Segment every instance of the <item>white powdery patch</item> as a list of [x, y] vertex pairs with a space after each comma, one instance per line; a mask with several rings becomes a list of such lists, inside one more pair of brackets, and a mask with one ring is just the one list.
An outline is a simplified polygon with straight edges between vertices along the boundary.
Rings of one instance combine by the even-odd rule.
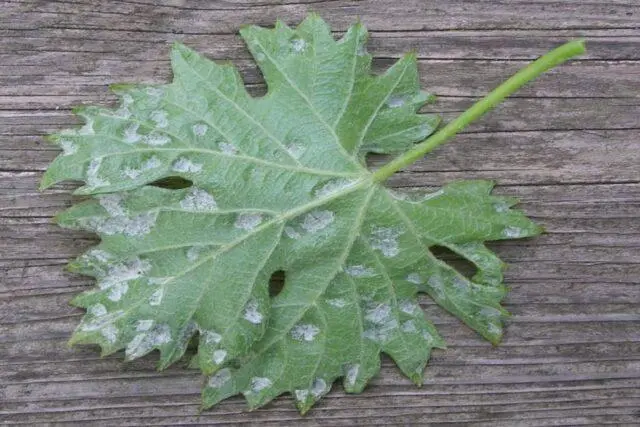
[[93, 118], [86, 116], [82, 116], [85, 120], [85, 124], [78, 130], [78, 134], [83, 135], [92, 135], [95, 133], [93, 127], [94, 122]]
[[314, 197], [320, 198], [329, 196], [330, 195], [341, 191], [355, 184], [357, 181], [353, 180], [339, 179], [335, 179], [330, 181], [329, 181], [321, 187], [314, 192]]
[[307, 399], [309, 395], [309, 391], [304, 389], [298, 389], [294, 391], [295, 397], [295, 399], [299, 402], [306, 402]]
[[122, 283], [126, 283], [141, 277], [151, 269], [151, 264], [146, 260], [142, 260], [137, 257], [126, 262], [116, 264], [111, 266], [104, 277], [100, 278], [97, 283], [101, 290], [108, 289]]
[[423, 279], [421, 277], [418, 273], [411, 273], [407, 276], [406, 280], [411, 283], [418, 285], [420, 285], [424, 283]]
[[67, 156], [75, 154], [77, 151], [77, 147], [73, 142], [69, 140], [64, 139], [58, 141], [58, 145], [62, 148], [63, 152], [62, 156]]
[[316, 335], [321, 331], [317, 326], [310, 324], [297, 324], [290, 332], [292, 338], [301, 341], [305, 341], [310, 342], [314, 340]]
[[492, 319], [499, 319], [502, 315], [501, 311], [493, 307], [484, 307], [480, 310], [479, 310], [477, 314], [482, 317], [484, 317]]
[[365, 315], [365, 319], [373, 323], [378, 324], [383, 324], [388, 321], [392, 313], [391, 307], [387, 304], [381, 304], [367, 310]]
[[290, 144], [286, 146], [286, 148], [290, 155], [295, 159], [299, 159], [304, 154], [306, 150], [305, 147], [299, 144]]
[[387, 102], [387, 106], [390, 108], [398, 108], [404, 106], [406, 103], [406, 99], [404, 96], [400, 95], [395, 95], [388, 98]]
[[230, 380], [232, 376], [230, 369], [224, 368], [211, 377], [208, 382], [208, 387], [213, 388], [220, 388]]
[[152, 112], [150, 116], [151, 120], [155, 122], [157, 127], [160, 128], [166, 128], [168, 125], [168, 117], [167, 119], [168, 114], [166, 111], [162, 110], [157, 110], [153, 112]]
[[357, 56], [364, 56], [368, 55], [368, 53], [365, 45], [364, 44], [360, 44], [357, 49], [356, 52]]
[[374, 249], [378, 249], [384, 256], [388, 258], [397, 256], [400, 252], [398, 239], [402, 232], [394, 228], [382, 227], [377, 227], [372, 230], [370, 237], [370, 244]]
[[468, 293], [469, 291], [469, 285], [466, 280], [461, 277], [454, 277], [452, 281], [452, 285], [457, 292], [462, 293]]
[[102, 160], [100, 158], [91, 160], [87, 169], [86, 176], [86, 182], [89, 187], [93, 188], [106, 186], [110, 185], [110, 181], [100, 178], [98, 175]]
[[249, 231], [255, 229], [263, 220], [262, 215], [257, 213], [243, 213], [238, 215], [234, 224], [235, 228], [241, 229]]
[[256, 61], [261, 62], [265, 60], [266, 58], [265, 54], [261, 52], [256, 52], [254, 56], [256, 60]]
[[142, 137], [142, 135], [138, 134], [139, 124], [137, 123], [131, 123], [124, 129], [123, 136], [123, 141], [129, 144], [133, 144], [139, 141]]
[[418, 330], [413, 320], [408, 320], [403, 323], [401, 327], [402, 331], [408, 333], [414, 333], [418, 332]]
[[213, 354], [212, 359], [214, 363], [218, 365], [222, 363], [225, 359], [227, 355], [227, 351], [223, 350], [217, 350], [213, 352]]
[[147, 145], [156, 146], [162, 146], [167, 144], [171, 142], [171, 138], [169, 136], [162, 134], [156, 133], [152, 133], [143, 137], [143, 142], [147, 144]]
[[510, 227], [507, 227], [503, 230], [502, 235], [507, 238], [516, 238], [523, 237], [526, 233], [521, 228], [508, 226]]
[[114, 324], [109, 324], [100, 330], [101, 335], [110, 343], [113, 344], [117, 341], [118, 331]]
[[154, 306], [158, 306], [162, 301], [164, 294], [164, 290], [165, 289], [162, 288], [155, 290], [150, 296], [148, 300], [149, 305]]
[[362, 334], [363, 337], [376, 342], [384, 342], [388, 340], [391, 333], [399, 326], [395, 316], [392, 316], [392, 308], [387, 304], [378, 304], [366, 309], [364, 318], [369, 324], [367, 328]]
[[424, 201], [441, 196], [445, 194], [444, 190], [441, 189], [434, 192], [425, 194], [421, 199], [421, 201]]
[[324, 379], [320, 378], [316, 378], [313, 382], [310, 390], [312, 395], [316, 398], [318, 398], [327, 392], [327, 385]]
[[208, 130], [208, 126], [206, 124], [198, 123], [200, 124], [194, 124], [192, 127], [193, 134], [200, 137], [205, 135], [206, 134]]
[[125, 350], [126, 357], [131, 360], [145, 355], [153, 349], [157, 347], [171, 342], [171, 331], [168, 325], [164, 324], [161, 324], [146, 332], [138, 334], [130, 341]]
[[493, 323], [489, 323], [487, 326], [487, 330], [491, 335], [498, 336], [502, 334], [502, 329], [497, 324]]
[[108, 297], [109, 300], [116, 302], [121, 300], [123, 296], [127, 293], [129, 288], [127, 283], [125, 282], [120, 282], [111, 287], [110, 290]]
[[146, 212], [133, 217], [123, 215], [106, 218], [92, 218], [87, 222], [87, 227], [101, 233], [109, 235], [122, 234], [133, 237], [148, 234], [155, 225], [158, 213], [154, 212]]
[[203, 166], [202, 164], [194, 163], [187, 158], [181, 157], [176, 160], [172, 165], [172, 170], [177, 172], [188, 173], [196, 173], [201, 171]]
[[510, 207], [508, 203], [504, 201], [502, 201], [494, 204], [494, 208], [497, 213], [503, 213], [508, 211]]
[[99, 317], [103, 316], [107, 314], [107, 311], [106, 307], [102, 304], [98, 303], [93, 305], [88, 308], [88, 314], [95, 317]]
[[259, 312], [258, 307], [258, 303], [254, 300], [250, 300], [246, 305], [243, 316], [246, 320], [253, 324], [258, 324], [262, 323], [263, 319], [263, 315]]
[[138, 178], [141, 174], [149, 170], [157, 168], [162, 165], [161, 161], [155, 156], [152, 157], [143, 162], [140, 169], [130, 168], [126, 168], [122, 173], [129, 178], [134, 179]]
[[359, 372], [360, 366], [359, 364], [350, 364], [352, 365], [347, 365], [345, 368], [346, 373], [345, 374], [344, 381], [346, 386], [351, 387], [355, 385], [357, 378]]
[[158, 98], [164, 95], [164, 91], [162, 88], [158, 87], [147, 87], [146, 90], [145, 90], [148, 95], [153, 97]]
[[107, 262], [113, 258], [113, 256], [108, 252], [103, 250], [97, 249], [92, 249], [86, 253], [87, 256], [96, 260], [100, 262]]
[[433, 342], [434, 341], [434, 337], [433, 336], [430, 332], [426, 331], [423, 331], [422, 334], [423, 339], [429, 343]]
[[347, 304], [346, 300], [339, 298], [333, 298], [335, 299], [330, 299], [326, 300], [326, 303], [334, 307], [338, 308], [342, 308], [346, 306]]
[[402, 312], [409, 314], [414, 314], [418, 309], [419, 311], [419, 306], [414, 302], [410, 300], [404, 300], [400, 302], [399, 307]]
[[272, 381], [268, 378], [264, 377], [253, 377], [252, 379], [251, 377], [250, 391], [254, 393], [258, 393], [272, 385]]
[[214, 331], [208, 330], [201, 330], [200, 332], [201, 334], [204, 338], [204, 343], [208, 345], [214, 344], [218, 344], [222, 339], [222, 336], [218, 333]]
[[187, 250], [186, 255], [187, 259], [192, 262], [193, 262], [197, 260], [202, 250], [202, 246], [192, 246]]
[[376, 276], [376, 271], [371, 268], [366, 267], [362, 265], [354, 265], [350, 266], [344, 267], [344, 271], [350, 276], [360, 278], [372, 277]]
[[109, 215], [116, 216], [122, 216], [127, 215], [123, 205], [124, 200], [122, 196], [118, 194], [110, 194], [108, 195], [99, 196], [98, 199], [101, 206], [106, 210]]
[[154, 320], [150, 319], [147, 319], [143, 320], [138, 320], [136, 324], [136, 330], [137, 332], [141, 332], [148, 331], [154, 324]]
[[236, 155], [239, 151], [236, 146], [230, 143], [225, 142], [221, 142], [220, 144], [219, 142], [219, 148], [222, 153], [229, 155]]
[[441, 277], [435, 275], [428, 278], [427, 284], [433, 291], [435, 295], [434, 296], [438, 299], [446, 299], [446, 292], [445, 288], [444, 283]]
[[213, 196], [204, 190], [196, 188], [191, 188], [184, 198], [180, 203], [180, 206], [185, 210], [195, 212], [207, 212], [217, 210], [217, 204]]
[[306, 41], [303, 39], [293, 39], [291, 42], [292, 50], [295, 52], [300, 53], [304, 51], [306, 47]]
[[285, 234], [290, 238], [293, 239], [298, 239], [303, 236], [291, 226], [286, 226], [284, 229]]
[[335, 213], [327, 210], [315, 210], [310, 212], [303, 217], [303, 220], [300, 226], [305, 230], [311, 233], [314, 233], [322, 230], [329, 226], [334, 221], [335, 217]]

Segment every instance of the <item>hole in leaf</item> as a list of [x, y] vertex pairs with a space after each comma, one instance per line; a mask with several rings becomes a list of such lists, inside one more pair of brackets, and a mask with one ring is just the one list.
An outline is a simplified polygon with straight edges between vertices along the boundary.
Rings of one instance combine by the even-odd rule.
[[282, 269], [273, 273], [270, 279], [269, 284], [269, 294], [271, 298], [275, 297], [281, 293], [284, 287], [285, 281], [285, 273]]
[[469, 261], [461, 257], [446, 247], [435, 245], [437, 246], [431, 246], [429, 249], [435, 257], [444, 262], [470, 280], [477, 273], [477, 269], [475, 265]]
[[150, 185], [166, 189], [182, 189], [191, 187], [194, 183], [192, 181], [178, 176], [173, 176], [171, 177], [163, 178], [153, 182], [148, 185]]

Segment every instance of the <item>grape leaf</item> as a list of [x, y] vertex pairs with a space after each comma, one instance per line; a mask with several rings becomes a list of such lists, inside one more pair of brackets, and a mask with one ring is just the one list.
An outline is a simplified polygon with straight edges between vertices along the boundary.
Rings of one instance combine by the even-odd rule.
[[[170, 52], [174, 79], [167, 85], [114, 85], [121, 102], [117, 108], [81, 107], [74, 111], [86, 121], [82, 127], [50, 136], [63, 150], [43, 176], [43, 189], [63, 180], [85, 181], [75, 194], [92, 196], [57, 216], [60, 226], [94, 231], [102, 242], [70, 264], [71, 270], [97, 278], [97, 287], [74, 298], [73, 303], [88, 310], [70, 342], [101, 345], [104, 355], [123, 349], [128, 360], [159, 349], [161, 369], [180, 359], [194, 335], [199, 337], [195, 364], [207, 377], [203, 393], [204, 408], [235, 394], [243, 393], [253, 409], [284, 393], [292, 394], [301, 413], [307, 411], [340, 377], [346, 392], [360, 392], [379, 370], [381, 352], [389, 355], [409, 378], [419, 385], [432, 348], [443, 348], [445, 343], [417, 303], [417, 293], [425, 293], [493, 344], [500, 341], [505, 310], [499, 305], [507, 291], [502, 282], [503, 263], [483, 242], [537, 235], [541, 229], [515, 209], [513, 199], [491, 195], [491, 181], [463, 181], [450, 184], [437, 191], [407, 194], [385, 188], [365, 166], [365, 153], [400, 153], [434, 132], [439, 118], [417, 112], [432, 96], [420, 90], [415, 55], [406, 55], [380, 76], [370, 74], [371, 56], [365, 51], [366, 29], [357, 23], [337, 42], [326, 23], [312, 14], [294, 30], [279, 21], [273, 30], [248, 25], [240, 31], [268, 84], [268, 94], [257, 99], [248, 94], [237, 71], [229, 64], [217, 64], [178, 43]], [[432, 246], [445, 247], [476, 265], [477, 273], [469, 279], [431, 253]], [[269, 280], [274, 272], [285, 271], [285, 287], [277, 296], [269, 297]], [[190, 182], [186, 188], [161, 188], [152, 183], [175, 176]]]

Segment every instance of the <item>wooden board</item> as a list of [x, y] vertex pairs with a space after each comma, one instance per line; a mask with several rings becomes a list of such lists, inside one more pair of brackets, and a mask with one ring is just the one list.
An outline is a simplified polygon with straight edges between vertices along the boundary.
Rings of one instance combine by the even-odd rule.
[[[289, 0], [285, 1], [93, 0], [0, 0], [0, 424], [47, 425], [181, 425], [185, 424], [328, 425], [470, 425], [485, 426], [640, 425], [640, 2], [629, 0], [463, 0], [428, 2], [421, 0]], [[300, 418], [287, 395], [259, 410], [248, 413], [241, 398], [231, 399], [208, 411], [198, 414], [200, 375], [179, 365], [160, 373], [154, 370], [155, 354], [128, 364], [118, 355], [101, 359], [94, 347], [67, 348], [66, 341], [83, 312], [67, 305], [73, 295], [91, 286], [90, 280], [63, 272], [63, 265], [95, 242], [94, 236], [60, 229], [50, 223], [52, 215], [73, 203], [68, 183], [41, 194], [36, 190], [41, 174], [58, 151], [42, 141], [42, 135], [76, 123], [69, 108], [80, 103], [113, 104], [106, 85], [116, 82], [166, 82], [170, 77], [168, 54], [170, 41], [180, 40], [213, 58], [233, 60], [254, 94], [264, 93], [262, 80], [236, 33], [242, 23], [270, 25], [279, 17], [293, 25], [312, 10], [319, 12], [340, 34], [358, 17], [369, 27], [376, 70], [382, 70], [408, 49], [418, 52], [423, 86], [440, 97], [433, 109], [451, 118], [525, 63], [569, 38], [586, 37], [589, 54], [540, 78], [452, 142], [393, 178], [394, 187], [436, 186], [460, 177], [496, 179], [498, 193], [520, 196], [525, 211], [549, 230], [540, 238], [491, 245], [510, 265], [506, 279], [512, 289], [506, 305], [513, 314], [502, 345], [494, 348], [424, 298], [421, 304], [449, 342], [449, 349], [433, 353], [423, 388], [416, 388], [385, 358], [381, 373], [362, 395], [346, 395], [339, 385], [304, 418]], [[385, 159], [371, 158], [374, 166]]]

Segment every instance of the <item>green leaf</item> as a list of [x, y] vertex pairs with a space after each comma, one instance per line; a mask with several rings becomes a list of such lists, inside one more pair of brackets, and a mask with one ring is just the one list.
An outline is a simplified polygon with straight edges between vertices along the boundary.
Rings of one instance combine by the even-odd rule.
[[[120, 85], [112, 87], [122, 100], [118, 108], [83, 107], [75, 112], [86, 120], [83, 128], [61, 132], [50, 138], [64, 149], [42, 178], [43, 189], [65, 179], [85, 181], [75, 193], [93, 196], [56, 217], [60, 225], [99, 233], [102, 242], [72, 263], [71, 270], [97, 278], [97, 287], [76, 297], [73, 303], [88, 310], [70, 342], [99, 344], [105, 354], [124, 349], [127, 359], [136, 359], [157, 348], [162, 369], [182, 357], [191, 338], [199, 334], [196, 364], [208, 377], [203, 392], [204, 408], [242, 392], [253, 409], [284, 393], [292, 393], [301, 412], [306, 412], [340, 377], [346, 392], [360, 392], [379, 371], [381, 353], [387, 353], [410, 379], [419, 385], [432, 348], [444, 348], [444, 342], [417, 303], [417, 293], [425, 293], [492, 343], [500, 342], [505, 311], [499, 304], [507, 292], [502, 282], [503, 263], [483, 244], [487, 241], [534, 236], [541, 229], [512, 207], [514, 200], [490, 195], [493, 184], [486, 181], [454, 182], [433, 193], [405, 194], [385, 188], [364, 165], [366, 152], [397, 153], [424, 139], [439, 125], [437, 117], [416, 113], [432, 97], [420, 90], [415, 57], [407, 54], [381, 76], [370, 75], [371, 56], [365, 52], [366, 30], [357, 23], [337, 42], [319, 16], [311, 15], [294, 30], [278, 21], [274, 30], [250, 26], [240, 31], [267, 81], [268, 93], [260, 98], [249, 97], [236, 70], [230, 65], [215, 64], [179, 43], [172, 48], [173, 83], [166, 85]], [[478, 271], [471, 280], [430, 253], [433, 246], [446, 247], [474, 264]], [[278, 296], [269, 297], [269, 278], [278, 270], [285, 271], [285, 286]], [[176, 176], [193, 183], [187, 188], [159, 188], [151, 183]]]

